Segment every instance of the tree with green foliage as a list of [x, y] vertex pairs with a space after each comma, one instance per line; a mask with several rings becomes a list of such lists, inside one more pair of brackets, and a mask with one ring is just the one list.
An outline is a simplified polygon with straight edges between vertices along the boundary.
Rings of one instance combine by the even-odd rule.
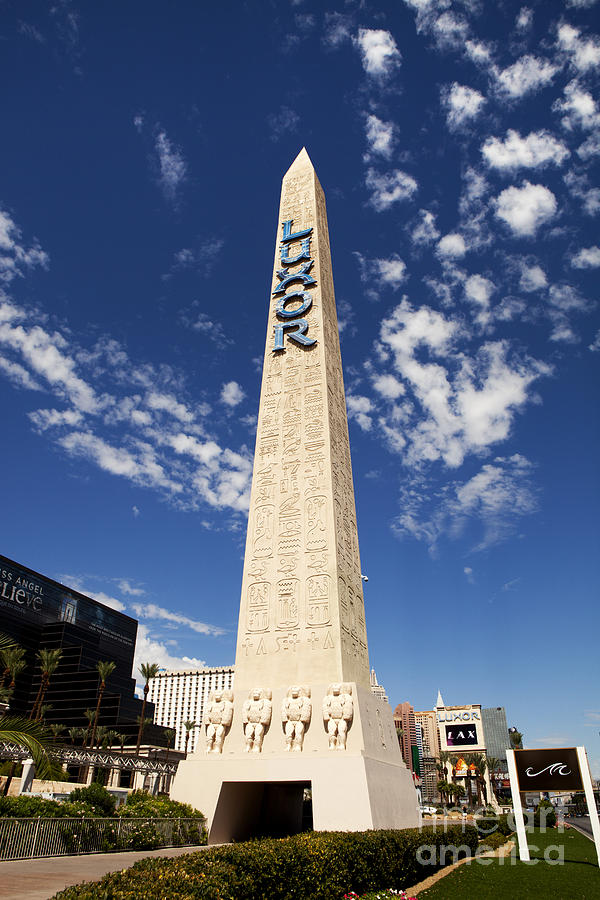
[[7, 645], [0, 652], [0, 658], [4, 667], [3, 677], [5, 686], [9, 689], [14, 689], [16, 677], [21, 673], [26, 666], [25, 654], [25, 650], [17, 644]]
[[112, 661], [101, 661], [98, 662], [96, 667], [98, 672], [100, 681], [99, 686], [97, 703], [94, 718], [91, 740], [91, 747], [95, 744], [101, 703], [106, 686], [106, 682], [116, 667], [116, 663]]
[[50, 682], [51, 677], [59, 666], [62, 655], [62, 650], [58, 648], [54, 649], [43, 648], [38, 651], [37, 655], [38, 663], [41, 669], [41, 679], [39, 688], [30, 717], [35, 720], [39, 720], [42, 718], [41, 713], [44, 697]]
[[196, 722], [189, 720], [184, 721], [185, 735], [184, 751], [187, 756], [188, 750], [188, 745], [191, 734], [193, 728], [197, 727]]
[[158, 663], [142, 663], [139, 670], [144, 680], [143, 697], [143, 703], [140, 718], [138, 735], [136, 747], [136, 755], [139, 755], [139, 753], [145, 721], [145, 713], [147, 701], [147, 697], [149, 690], [149, 681], [157, 675], [159, 668]]

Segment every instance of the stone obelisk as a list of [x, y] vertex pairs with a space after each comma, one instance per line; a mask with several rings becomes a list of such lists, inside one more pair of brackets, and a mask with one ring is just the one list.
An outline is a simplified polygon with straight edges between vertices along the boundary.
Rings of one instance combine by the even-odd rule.
[[203, 737], [195, 754], [179, 766], [172, 793], [173, 798], [192, 800], [209, 818], [211, 842], [243, 838], [255, 833], [295, 831], [302, 826], [302, 797], [311, 789], [313, 828], [355, 830], [378, 827], [405, 827], [418, 825], [418, 804], [411, 776], [402, 759], [389, 706], [371, 693], [362, 584], [346, 410], [324, 193], [305, 148], [283, 178], [264, 362], [242, 587], [233, 691], [213, 694], [206, 709]]

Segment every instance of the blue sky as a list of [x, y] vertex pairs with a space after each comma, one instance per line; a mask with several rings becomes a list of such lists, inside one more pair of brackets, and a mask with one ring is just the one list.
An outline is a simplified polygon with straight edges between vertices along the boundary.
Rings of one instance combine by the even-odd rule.
[[235, 2], [231, 4], [18, 2], [1, 5], [3, 139], [0, 145], [0, 399], [2, 411], [2, 553], [139, 617], [138, 660], [174, 665], [233, 663], [255, 427], [281, 177], [305, 144], [326, 191], [345, 374], [371, 662], [393, 705], [407, 699], [420, 709], [431, 708], [440, 687], [446, 702], [503, 705], [530, 747], [585, 744], [600, 775], [598, 672], [598, 414], [600, 215], [599, 5], [592, 0], [532, 3], [420, 0], [383, 3]]

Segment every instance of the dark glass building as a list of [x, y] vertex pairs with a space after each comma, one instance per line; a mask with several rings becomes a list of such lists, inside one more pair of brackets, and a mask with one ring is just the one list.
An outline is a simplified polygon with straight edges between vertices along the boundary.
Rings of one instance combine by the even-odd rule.
[[[96, 666], [100, 660], [113, 661], [116, 665], [106, 684], [99, 717], [100, 724], [127, 736], [129, 744], [136, 739], [143, 702], [134, 696], [135, 681], [132, 674], [137, 628], [136, 620], [5, 557], [0, 555], [0, 631], [12, 638], [26, 650], [27, 667], [17, 677], [13, 696], [10, 703], [10, 713], [28, 716], [32, 709], [40, 686], [41, 672], [36, 659], [37, 650], [61, 648], [62, 654], [59, 666], [51, 678], [43, 701], [51, 706], [44, 718], [48, 724], [59, 723], [69, 728], [87, 726], [86, 709], [95, 709], [98, 695], [99, 678]], [[162, 728], [150, 725], [144, 729], [144, 742], [164, 746], [166, 742]], [[153, 719], [155, 705], [147, 703], [145, 717]]]

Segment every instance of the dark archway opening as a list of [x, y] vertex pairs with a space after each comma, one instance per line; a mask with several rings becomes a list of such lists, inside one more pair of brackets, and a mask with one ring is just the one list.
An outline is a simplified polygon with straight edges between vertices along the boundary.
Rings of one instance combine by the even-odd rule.
[[223, 782], [209, 836], [209, 844], [246, 840], [258, 837], [283, 837], [309, 830], [313, 828], [311, 789], [311, 782]]

